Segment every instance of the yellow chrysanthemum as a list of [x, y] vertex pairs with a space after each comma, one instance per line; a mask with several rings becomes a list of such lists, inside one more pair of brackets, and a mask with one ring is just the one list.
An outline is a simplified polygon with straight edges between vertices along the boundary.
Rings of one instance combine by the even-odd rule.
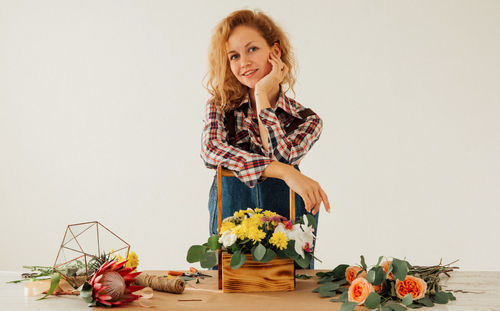
[[138, 255], [133, 251], [131, 251], [128, 256], [128, 260], [126, 264], [126, 268], [127, 267], [137, 268], [138, 264], [139, 264]]
[[266, 211], [263, 211], [264, 216], [266, 217], [270, 217], [278, 215], [276, 212], [271, 212], [273, 211], [264, 210]]
[[269, 241], [270, 243], [271, 244], [275, 246], [281, 250], [286, 249], [289, 240], [287, 236], [282, 232], [278, 231], [279, 232], [274, 232], [272, 236]]
[[240, 211], [235, 211], [233, 215], [241, 220], [244, 219], [248, 212], [247, 210], [238, 210]]
[[258, 227], [265, 223], [261, 220], [262, 218], [262, 214], [256, 214], [254, 215], [248, 219], [248, 223], [249, 222], [251, 226], [255, 226]]
[[[133, 268], [137, 268], [138, 264], [139, 264], [138, 255], [133, 251], [131, 251], [128, 256], [127, 258], [127, 262], [125, 265], [125, 267]], [[111, 249], [110, 254], [111, 258], [112, 258], [118, 262], [123, 262], [124, 260], [124, 258], [118, 253], [113, 249]]]
[[261, 230], [256, 227], [251, 227], [249, 230], [248, 234], [248, 238], [249, 238], [254, 241], [253, 242], [254, 244], [261, 241], [261, 240], [265, 238], [266, 234], [265, 232]]
[[230, 221], [226, 221], [222, 223], [220, 233], [222, 234], [227, 231], [232, 229], [236, 226], [235, 223], [234, 223]]
[[264, 210], [260, 208], [256, 208], [255, 211], [257, 213], [259, 213], [263, 211]]
[[238, 239], [242, 239], [243, 240], [247, 237], [248, 233], [248, 229], [243, 223], [241, 224], [236, 226], [231, 230], [233, 234], [235, 234], [236, 235]]

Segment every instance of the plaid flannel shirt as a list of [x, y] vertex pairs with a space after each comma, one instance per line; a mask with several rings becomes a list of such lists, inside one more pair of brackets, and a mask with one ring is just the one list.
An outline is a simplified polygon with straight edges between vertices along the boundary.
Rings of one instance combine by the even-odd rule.
[[305, 109], [302, 105], [280, 92], [276, 107], [262, 109], [258, 116], [268, 131], [268, 152], [263, 147], [259, 131], [257, 116], [251, 107], [248, 93], [244, 98], [239, 107], [234, 110], [235, 116], [236, 135], [234, 144], [230, 145], [227, 140], [228, 134], [225, 125], [225, 115], [219, 111], [212, 99], [206, 103], [202, 140], [201, 157], [206, 167], [214, 169], [219, 165], [226, 169], [234, 171], [237, 178], [251, 188], [264, 180], [262, 174], [266, 167], [274, 160], [293, 165], [298, 165], [307, 152], [319, 138], [322, 130], [322, 121], [318, 115], [314, 114], [307, 117], [296, 130], [286, 135], [286, 130], [295, 118], [302, 119], [299, 112]]

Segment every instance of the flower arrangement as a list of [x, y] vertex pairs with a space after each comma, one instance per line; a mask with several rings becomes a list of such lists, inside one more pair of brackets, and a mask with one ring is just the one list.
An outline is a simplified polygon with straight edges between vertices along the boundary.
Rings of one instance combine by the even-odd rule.
[[[7, 282], [10, 283], [18, 283], [26, 280], [37, 281], [50, 279], [50, 287], [39, 300], [44, 299], [51, 295], [79, 295], [91, 306], [117, 306], [125, 304], [138, 299], [140, 295], [132, 294], [145, 286], [140, 286], [132, 285], [136, 277], [142, 272], [136, 272], [139, 261], [136, 252], [130, 252], [125, 260], [113, 250], [108, 253], [104, 253], [99, 257], [92, 257], [86, 266], [91, 277], [85, 281], [85, 263], [78, 259], [65, 266], [60, 268], [56, 271], [53, 267], [35, 266], [24, 266], [24, 268], [29, 268], [32, 272], [23, 274], [23, 279]], [[68, 290], [61, 290], [60, 283], [62, 278], [61, 274], [71, 278], [84, 278], [84, 283], [76, 290], [70, 286]]]
[[390, 260], [382, 261], [384, 257], [380, 256], [376, 265], [368, 269], [363, 255], [361, 257], [361, 266], [351, 266], [344, 264], [339, 265], [330, 272], [318, 272], [317, 275], [320, 279], [317, 284], [323, 284], [312, 292], [319, 293], [321, 297], [333, 297], [340, 294], [339, 298], [329, 300], [333, 302], [343, 302], [340, 311], [352, 311], [356, 305], [364, 305], [367, 309], [372, 309], [401, 311], [410, 308], [433, 307], [435, 303], [444, 304], [456, 299], [452, 293], [443, 291], [439, 283], [441, 273], [447, 274], [458, 267], [450, 267], [452, 263], [445, 265], [425, 266], [413, 266], [407, 261], [394, 258]]
[[220, 247], [232, 255], [230, 263], [231, 269], [236, 269], [242, 266], [246, 260], [245, 254], [251, 254], [254, 261], [269, 262], [277, 256], [281, 258], [291, 258], [300, 266], [306, 268], [314, 257], [313, 252], [314, 233], [316, 225], [315, 220], [311, 215], [305, 215], [297, 220], [295, 225], [290, 220], [274, 212], [258, 208], [254, 210], [250, 208], [235, 212], [234, 215], [223, 220], [220, 230], [220, 236], [216, 234], [210, 236], [207, 242], [202, 245], [194, 245], [189, 248], [187, 255], [187, 261], [191, 263], [199, 262], [202, 268], [211, 268], [219, 263], [216, 252]]

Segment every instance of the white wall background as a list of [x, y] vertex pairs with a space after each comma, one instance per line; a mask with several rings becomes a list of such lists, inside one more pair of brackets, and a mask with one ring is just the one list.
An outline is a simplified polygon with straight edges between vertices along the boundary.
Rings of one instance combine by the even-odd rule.
[[207, 49], [212, 28], [231, 11], [243, 8], [260, 8], [274, 18], [289, 33], [300, 65], [296, 100], [316, 111], [325, 121], [324, 134], [300, 166], [304, 173], [321, 182], [333, 205], [333, 214], [322, 213], [316, 254], [324, 261], [316, 267], [330, 269], [340, 263], [357, 263], [361, 253], [373, 264], [379, 255], [406, 257], [411, 263], [427, 265], [459, 259], [462, 270], [499, 270], [500, 154], [500, 1], [200, 1], [36, 1], [0, 0], [0, 253], [0, 270], [21, 270], [22, 265], [52, 265], [67, 224], [97, 220], [128, 241], [139, 255], [142, 269], [177, 269], [190, 267], [184, 258], [190, 245], [203, 242], [208, 236], [208, 193], [213, 173], [204, 167], [199, 156], [204, 102], [209, 98], [201, 83], [207, 68]]

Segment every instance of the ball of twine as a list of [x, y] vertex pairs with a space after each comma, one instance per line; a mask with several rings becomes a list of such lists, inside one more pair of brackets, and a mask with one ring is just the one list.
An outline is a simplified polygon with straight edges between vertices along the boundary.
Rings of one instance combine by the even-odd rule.
[[168, 276], [158, 276], [147, 274], [143, 272], [136, 278], [135, 283], [136, 285], [150, 287], [155, 290], [177, 294], [181, 294], [184, 290], [185, 286], [185, 282], [179, 278], [168, 278]]

